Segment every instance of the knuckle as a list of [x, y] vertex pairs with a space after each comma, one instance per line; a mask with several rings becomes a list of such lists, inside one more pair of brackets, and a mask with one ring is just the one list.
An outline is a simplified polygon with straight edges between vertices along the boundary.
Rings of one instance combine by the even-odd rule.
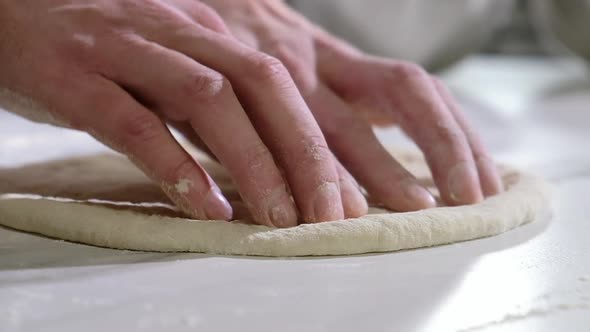
[[248, 173], [250, 171], [256, 172], [267, 163], [273, 159], [272, 155], [267, 147], [263, 143], [258, 143], [246, 148], [244, 154], [246, 161], [247, 169]]
[[228, 31], [227, 27], [223, 20], [220, 16], [214, 9], [203, 3], [197, 3], [201, 6], [197, 6], [197, 11], [199, 12], [195, 15], [198, 21], [205, 26], [215, 31], [220, 32], [224, 32]]
[[319, 83], [315, 72], [299, 60], [290, 59], [288, 60], [284, 60], [287, 66], [291, 80], [293, 81], [303, 95], [307, 95], [312, 93], [317, 87]]
[[294, 43], [283, 39], [268, 41], [268, 47], [271, 51], [271, 54], [275, 55], [287, 69], [290, 76], [302, 93], [314, 91], [318, 83], [315, 67], [315, 55], [312, 50], [313, 48], [311, 40], [302, 39], [303, 41], [307, 41], [307, 43]]
[[461, 154], [466, 147], [467, 146], [464, 138], [458, 129], [448, 125], [438, 124], [432, 132], [431, 137], [424, 137], [423, 142], [432, 142], [435, 144], [422, 144], [426, 153], [430, 155], [442, 158], [448, 158], [453, 156], [451, 155]]
[[303, 149], [295, 162], [295, 171], [299, 176], [301, 173], [318, 172], [324, 174], [328, 171], [326, 168], [326, 164], [332, 157], [331, 151], [327, 145], [318, 139], [312, 141], [303, 145]]
[[442, 124], [438, 124], [435, 131], [438, 141], [445, 144], [450, 145], [457, 145], [461, 142], [459, 133], [458, 128], [457, 128]]
[[147, 112], [133, 112], [121, 119], [121, 125], [122, 141], [127, 144], [136, 145], [151, 141], [159, 135], [161, 127], [163, 126], [160, 119], [154, 114]]
[[255, 53], [247, 58], [247, 66], [250, 70], [251, 77], [255, 77], [258, 81], [284, 84], [290, 81], [290, 75], [284, 64], [278, 59], [269, 55], [259, 53]]
[[391, 69], [392, 78], [397, 81], [405, 82], [409, 82], [418, 80], [429, 79], [429, 74], [422, 67], [414, 63], [404, 62], [400, 64], [394, 65]]
[[478, 161], [479, 160], [491, 160], [493, 159], [489, 152], [483, 147], [481, 146], [474, 146], [476, 147], [472, 147], [472, 153], [474, 160]]
[[294, 67], [300, 66], [300, 64], [303, 60], [298, 51], [294, 46], [289, 45], [285, 40], [281, 40], [268, 41], [268, 48], [270, 49], [270, 53], [274, 56], [266, 56], [267, 60], [261, 60], [264, 61], [268, 61], [267, 65], [271, 67], [275, 68], [283, 66], [290, 71]]
[[286, 64], [289, 60], [287, 59], [293, 59], [294, 50], [285, 40], [281, 39], [276, 39], [268, 41], [268, 47], [277, 58], [282, 60], [282, 62]]
[[230, 82], [222, 75], [214, 72], [210, 72], [205, 74], [201, 73], [190, 75], [183, 84], [182, 89], [184, 93], [187, 97], [200, 103], [209, 104], [215, 104], [219, 99], [224, 97], [228, 92], [232, 90]]

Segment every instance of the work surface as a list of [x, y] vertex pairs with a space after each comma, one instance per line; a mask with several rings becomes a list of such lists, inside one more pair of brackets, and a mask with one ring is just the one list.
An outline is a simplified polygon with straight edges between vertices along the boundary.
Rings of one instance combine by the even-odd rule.
[[[325, 258], [278, 259], [239, 257], [220, 257], [197, 254], [164, 254], [111, 250], [53, 240], [0, 228], [0, 331], [186, 331], [564, 331], [590, 331], [590, 180], [590, 83], [582, 65], [574, 61], [512, 58], [479, 58], [469, 59], [446, 74], [445, 78], [465, 106], [465, 110], [499, 160], [532, 170], [550, 180], [554, 186], [554, 215], [498, 236], [446, 246], [386, 254]], [[28, 162], [106, 150], [83, 134], [30, 123], [0, 110], [0, 168]], [[408, 144], [396, 130], [378, 133], [389, 144]]]

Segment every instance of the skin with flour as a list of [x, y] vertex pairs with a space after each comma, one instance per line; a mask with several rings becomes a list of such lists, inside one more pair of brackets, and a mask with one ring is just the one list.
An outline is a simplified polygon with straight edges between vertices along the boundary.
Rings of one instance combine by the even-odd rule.
[[399, 124], [423, 150], [443, 200], [452, 205], [475, 203], [502, 190], [498, 173], [477, 135], [470, 129], [450, 95], [440, 83], [414, 64], [368, 56], [317, 28], [277, 0], [204, 0], [78, 0], [18, 1], [0, 0], [0, 86], [6, 95], [30, 97], [48, 115], [36, 117], [87, 132], [127, 156], [164, 190], [185, 213], [199, 219], [231, 219], [233, 210], [211, 177], [174, 139], [165, 125], [172, 123], [195, 142], [202, 142], [229, 171], [244, 201], [257, 223], [269, 226], [287, 227], [302, 222], [317, 222], [365, 215], [368, 206], [355, 181], [366, 188], [371, 197], [393, 210], [410, 211], [434, 206], [433, 196], [378, 143], [369, 126], [374, 122]]

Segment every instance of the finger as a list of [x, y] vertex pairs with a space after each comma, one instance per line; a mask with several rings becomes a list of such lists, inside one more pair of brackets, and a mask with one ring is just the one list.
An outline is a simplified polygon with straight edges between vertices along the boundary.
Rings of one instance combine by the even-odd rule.
[[353, 100], [377, 110], [385, 110], [413, 138], [424, 153], [442, 197], [449, 204], [466, 204], [478, 202], [483, 199], [477, 171], [467, 139], [431, 81], [430, 75], [417, 65], [364, 55], [356, 49], [316, 28], [316, 46], [318, 50], [318, 70], [326, 82], [346, 100]]
[[[368, 209], [368, 205], [366, 200], [362, 193], [358, 184], [352, 176], [334, 156], [339, 178], [340, 188], [345, 218], [356, 218], [367, 214]], [[191, 126], [181, 122], [173, 122], [173, 127], [183, 134], [193, 145], [209, 155], [212, 158], [216, 158], [194, 131]]]
[[217, 13], [216, 11], [204, 3], [193, 0], [164, 0], [169, 5], [179, 9], [190, 17], [194, 22], [214, 31], [227, 34], [230, 34], [230, 30], [226, 25], [223, 20]]
[[419, 185], [415, 177], [402, 167], [381, 144], [375, 136], [370, 126], [343, 101], [326, 87], [321, 84], [313, 94], [307, 97], [309, 105], [313, 109], [331, 147], [338, 157], [352, 174], [367, 190], [370, 196], [393, 210], [400, 211], [412, 211], [436, 206], [435, 200], [428, 190]]
[[392, 89], [390, 93], [391, 102], [403, 113], [401, 124], [405, 131], [413, 138], [424, 153], [442, 197], [449, 204], [471, 204], [481, 201], [482, 195], [477, 171], [469, 145], [465, 136], [461, 129], [437, 92], [428, 75], [419, 67], [412, 65], [394, 66], [391, 73], [393, 82], [398, 82], [398, 86]]
[[109, 72], [111, 78], [130, 88], [143, 96], [149, 96], [163, 115], [175, 121], [188, 123], [228, 171], [234, 181], [245, 203], [258, 223], [270, 226], [284, 227], [295, 226], [297, 222], [297, 211], [284, 180], [269, 151], [257, 133], [236, 97], [228, 81], [220, 74], [204, 66], [181, 54], [152, 43], [137, 39], [127, 43], [134, 45], [129, 54], [136, 54], [132, 63], [118, 61], [112, 58], [114, 64]]
[[437, 90], [450, 111], [464, 133], [469, 143], [477, 168], [480, 182], [483, 192], [486, 197], [500, 193], [503, 189], [503, 185], [497, 168], [480, 137], [473, 129], [446, 86], [439, 80], [434, 77], [433, 81]]
[[345, 218], [356, 218], [367, 214], [368, 210], [368, 204], [365, 198], [361, 192], [361, 190], [358, 184], [353, 177], [335, 157], [334, 158], [339, 176], [339, 180]]
[[[372, 174], [372, 181], [368, 181], [370, 187], [373, 187], [372, 194], [382, 201], [389, 203], [390, 208], [408, 210], [418, 209], [435, 205], [434, 198], [423, 188], [416, 190], [412, 185], [417, 185], [412, 176], [403, 169], [382, 147], [374, 135], [371, 129], [362, 118], [355, 116], [349, 106], [327, 88], [317, 81], [317, 77], [315, 69], [315, 55], [308, 50], [313, 50], [313, 45], [307, 45], [303, 42], [299, 45], [292, 45], [287, 41], [283, 43], [276, 43], [267, 51], [285, 64], [298, 87], [310, 105], [317, 120], [321, 119], [320, 126], [324, 132], [329, 128], [333, 128], [330, 132], [334, 134], [335, 138], [329, 141], [331, 147], [359, 137], [361, 141], [377, 147], [376, 153], [381, 155], [386, 160], [385, 167], [394, 167], [401, 171], [396, 172], [413, 181], [403, 184], [409, 187], [406, 194], [409, 198], [409, 204], [405, 204], [398, 198], [394, 200], [390, 197], [400, 196], [392, 192], [385, 183], [374, 176], [373, 165], [366, 166], [366, 155], [356, 159], [352, 158], [352, 162], [358, 164], [362, 174]], [[345, 211], [355, 208], [366, 212], [367, 204], [352, 176], [348, 172], [336, 158], [338, 170], [341, 178], [341, 188], [343, 203]], [[359, 141], [343, 148], [344, 154], [349, 154], [350, 146], [358, 146]], [[343, 177], [352, 181], [342, 181]], [[359, 128], [359, 130], [350, 130], [350, 128]], [[350, 127], [351, 121], [356, 123]], [[342, 188], [345, 184], [347, 186], [346, 190]], [[398, 204], [390, 204], [393, 200]], [[390, 187], [401, 187], [398, 185]], [[336, 120], [341, 119], [342, 123]], [[345, 134], [348, 137], [342, 138]]]
[[[297, 40], [297, 42], [287, 40], [283, 40], [269, 45], [261, 45], [264, 52], [278, 58], [285, 65], [298, 88], [301, 93], [305, 95], [316, 89], [318, 83], [315, 68], [315, 62], [311, 40]], [[358, 184], [352, 176], [338, 160], [336, 156], [333, 156], [339, 177], [339, 182], [344, 215], [345, 218], [355, 218], [364, 215], [368, 212], [368, 204]]]
[[[342, 200], [345, 218], [356, 218], [367, 214], [368, 210], [368, 204], [360, 189], [359, 185], [349, 172], [342, 165], [334, 156], [338, 173]], [[212, 158], [216, 158], [194, 131], [191, 126], [181, 122], [173, 122], [173, 127], [183, 134], [193, 145], [206, 153]]]
[[[77, 93], [75, 99], [62, 99], [57, 103], [61, 108], [70, 110], [71, 117], [77, 129], [83, 129], [115, 149], [125, 154], [154, 181], [159, 183], [168, 196], [187, 214], [196, 219], [213, 219], [230, 220], [232, 215], [231, 207], [214, 182], [200, 165], [188, 155], [174, 139], [162, 121], [153, 113], [145, 108], [114, 83], [96, 74], [91, 79], [77, 78]], [[89, 111], [80, 113], [80, 109]]]
[[185, 29], [167, 38], [155, 34], [151, 37], [167, 47], [178, 51], [222, 73], [231, 81], [255, 128], [272, 153], [281, 168], [285, 170], [285, 174], [297, 205], [304, 219], [309, 222], [336, 220], [344, 218], [337, 171], [326, 142], [321, 131], [298, 91], [288, 72], [281, 62], [267, 55], [255, 51], [237, 42], [229, 37], [196, 27], [192, 29]]
[[173, 127], [177, 131], [196, 148], [207, 154], [207, 156], [217, 161], [217, 157], [213, 153], [197, 134], [192, 126], [188, 122], [173, 121], [167, 120], [168, 124]]

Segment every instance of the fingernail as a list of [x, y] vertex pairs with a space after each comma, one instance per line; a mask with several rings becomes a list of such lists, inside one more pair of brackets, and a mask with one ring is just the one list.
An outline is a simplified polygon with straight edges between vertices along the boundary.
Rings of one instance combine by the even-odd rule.
[[343, 211], [340, 192], [338, 185], [333, 182], [326, 182], [319, 186], [315, 191], [313, 196], [313, 204], [314, 222], [337, 220], [343, 219]]
[[364, 215], [368, 213], [368, 204], [365, 198], [361, 192], [357, 184], [351, 179], [341, 179], [340, 184], [342, 202], [344, 213], [344, 218], [356, 218]]
[[498, 174], [498, 170], [496, 165], [493, 160], [485, 157], [477, 159], [477, 164], [479, 171], [481, 184], [486, 197], [495, 195], [503, 191], [503, 184], [501, 179]]
[[432, 194], [428, 190], [421, 186], [417, 184], [412, 182], [404, 187], [404, 192], [408, 201], [412, 202], [412, 206], [415, 206], [417, 210], [429, 208], [436, 207], [436, 201]]
[[210, 189], [205, 200], [204, 210], [206, 215], [208, 219], [221, 220], [230, 220], [232, 217], [232, 208], [221, 192], [218, 188], [215, 187]]
[[297, 216], [294, 205], [291, 203], [285, 203], [283, 204], [274, 206], [270, 209], [269, 213], [269, 217], [273, 225], [276, 227], [282, 228], [293, 227], [297, 225]]
[[448, 177], [448, 182], [450, 197], [453, 202], [459, 204], [468, 204], [477, 202], [482, 199], [481, 194], [474, 186], [473, 179], [478, 179], [477, 171], [467, 162], [461, 162], [450, 169]]

